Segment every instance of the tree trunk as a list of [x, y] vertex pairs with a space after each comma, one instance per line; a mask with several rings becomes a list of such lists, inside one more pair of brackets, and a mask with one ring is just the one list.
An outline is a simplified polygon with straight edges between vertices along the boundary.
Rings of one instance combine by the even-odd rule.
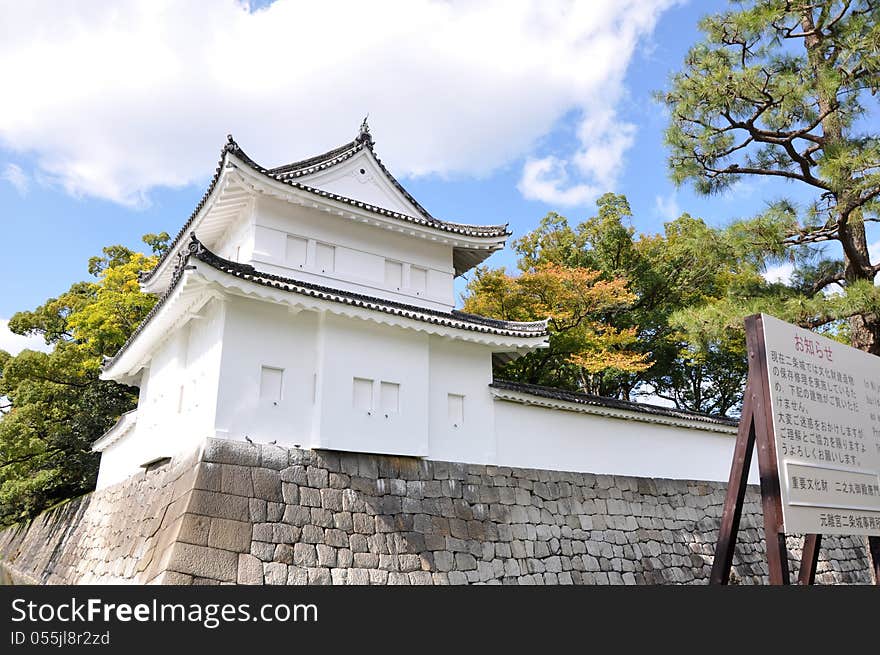
[[[875, 275], [871, 266], [864, 223], [857, 198], [853, 197], [848, 180], [833, 180], [838, 238], [843, 250], [845, 269], [845, 281], [850, 283], [862, 280], [873, 281]], [[822, 121], [823, 139], [823, 152], [844, 140], [843, 127], [839, 117], [834, 109], [836, 102], [836, 93], [828, 93], [825, 77], [827, 63], [823, 47], [821, 28], [817, 31], [811, 8], [801, 14], [801, 25], [805, 34], [804, 41], [808, 59], [816, 83], [818, 110], [826, 116]], [[849, 320], [851, 346], [875, 354], [880, 354], [880, 316], [871, 313], [853, 316]]]

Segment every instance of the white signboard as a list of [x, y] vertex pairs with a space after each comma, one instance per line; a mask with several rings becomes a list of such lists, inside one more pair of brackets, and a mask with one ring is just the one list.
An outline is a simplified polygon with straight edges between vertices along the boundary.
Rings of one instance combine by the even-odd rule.
[[839, 343], [767, 315], [762, 315], [785, 532], [795, 533], [880, 535], [880, 358]]

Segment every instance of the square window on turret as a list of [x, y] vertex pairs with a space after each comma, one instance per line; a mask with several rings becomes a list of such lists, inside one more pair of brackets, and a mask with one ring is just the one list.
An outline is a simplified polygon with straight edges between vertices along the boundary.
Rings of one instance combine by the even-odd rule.
[[402, 284], [402, 273], [403, 267], [401, 263], [396, 261], [386, 260], [385, 265], [385, 284], [387, 288], [398, 290]]
[[396, 383], [381, 381], [380, 395], [382, 411], [386, 413], [396, 413], [400, 411], [400, 385]]
[[288, 266], [301, 268], [305, 266], [307, 261], [308, 240], [288, 234], [287, 238], [285, 259]]
[[371, 411], [373, 407], [373, 379], [368, 379], [355, 377], [353, 380], [353, 405], [355, 409], [366, 411]]
[[261, 366], [260, 391], [260, 399], [263, 400], [278, 402], [282, 399], [283, 373], [283, 369], [273, 367]]
[[423, 268], [412, 265], [410, 275], [410, 287], [417, 292], [421, 292], [425, 291], [427, 284], [427, 270]]
[[315, 252], [316, 260], [316, 268], [322, 272], [333, 272], [335, 269], [335, 247], [331, 245], [322, 243], [317, 243]]

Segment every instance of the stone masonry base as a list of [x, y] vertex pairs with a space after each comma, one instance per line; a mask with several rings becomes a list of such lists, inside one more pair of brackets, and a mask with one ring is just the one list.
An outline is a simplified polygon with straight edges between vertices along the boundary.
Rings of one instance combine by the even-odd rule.
[[[302, 450], [209, 438], [199, 453], [52, 509], [26, 525], [11, 526], [0, 533], [0, 563], [13, 582], [59, 583], [262, 584], [705, 584], [709, 576], [724, 495], [725, 484], [573, 473], [427, 461], [409, 458]], [[873, 582], [864, 539], [856, 537], [825, 537], [815, 582], [820, 584]], [[734, 565], [733, 584], [765, 584], [767, 575], [758, 490], [748, 489]], [[790, 568], [795, 575], [799, 565], [801, 538], [789, 537]]]

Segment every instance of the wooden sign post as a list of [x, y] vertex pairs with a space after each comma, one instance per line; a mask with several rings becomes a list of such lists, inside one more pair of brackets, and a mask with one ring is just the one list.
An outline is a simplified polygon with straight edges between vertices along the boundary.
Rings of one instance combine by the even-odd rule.
[[[880, 581], [880, 417], [880, 375], [880, 359], [772, 318], [756, 314], [745, 319], [749, 373], [712, 570], [710, 584], [728, 585], [753, 451], [756, 446], [770, 584], [790, 584], [786, 539], [786, 519], [799, 528], [825, 526], [823, 533], [868, 535], [876, 585]], [[816, 529], [805, 536], [798, 582], [806, 585], [814, 582], [822, 534]], [[863, 378], [851, 363], [855, 357], [864, 357], [873, 378]], [[775, 347], [768, 356], [766, 333], [769, 323]], [[870, 387], [876, 377], [877, 389]]]

